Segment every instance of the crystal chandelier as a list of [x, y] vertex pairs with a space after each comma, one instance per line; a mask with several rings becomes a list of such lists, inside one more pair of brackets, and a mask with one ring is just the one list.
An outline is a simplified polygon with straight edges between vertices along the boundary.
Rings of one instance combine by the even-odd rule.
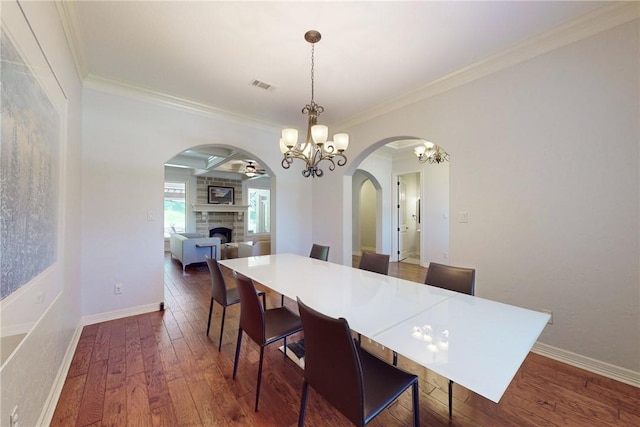
[[449, 154], [438, 146], [431, 142], [425, 141], [423, 145], [419, 146], [414, 149], [414, 152], [418, 158], [419, 163], [425, 163], [438, 164], [449, 160]]
[[311, 30], [305, 33], [305, 40], [311, 44], [311, 101], [302, 109], [302, 113], [308, 116], [307, 136], [303, 142], [298, 142], [298, 130], [290, 128], [283, 129], [280, 141], [280, 149], [283, 154], [282, 167], [288, 169], [296, 158], [304, 161], [306, 166], [302, 173], [304, 177], [323, 177], [323, 169], [318, 166], [320, 162], [327, 161], [329, 170], [333, 171], [337, 165], [344, 166], [348, 160], [343, 153], [348, 148], [349, 136], [345, 133], [335, 133], [333, 141], [328, 140], [328, 126], [318, 125], [316, 121], [325, 108], [314, 102], [314, 46], [321, 38], [319, 31]]

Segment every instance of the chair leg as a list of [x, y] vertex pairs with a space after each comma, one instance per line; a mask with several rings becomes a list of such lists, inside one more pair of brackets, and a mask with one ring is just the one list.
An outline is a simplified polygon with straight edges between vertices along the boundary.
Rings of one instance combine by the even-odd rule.
[[244, 331], [240, 328], [238, 333], [237, 344], [236, 352], [234, 362], [233, 378], [235, 381], [236, 377], [237, 369], [239, 358], [240, 351], [243, 332]]
[[262, 293], [263, 304], [263, 308], [266, 312], [267, 307], [266, 306], [266, 293]]
[[281, 307], [283, 307], [285, 302], [285, 296], [283, 295], [281, 295]]
[[306, 406], [307, 395], [308, 389], [308, 383], [304, 380], [303, 385], [303, 386], [301, 402], [300, 410], [299, 414], [298, 427], [303, 427], [304, 425]]
[[214, 300], [215, 299], [211, 298], [210, 308], [208, 320], [207, 335], [208, 337], [210, 330], [211, 322], [213, 311]]
[[452, 415], [452, 409], [453, 397], [452, 395], [453, 391], [452, 387], [453, 383], [454, 382], [450, 380], [449, 383], [448, 392], [449, 390], [449, 416], [451, 419]]
[[261, 381], [263, 362], [264, 350], [264, 346], [261, 346], [260, 351], [259, 367], [258, 374], [256, 393], [255, 410], [256, 413], [258, 410], [259, 398], [261, 385]]
[[420, 425], [419, 412], [419, 382], [416, 380], [412, 386], [413, 411], [413, 423], [414, 427], [419, 427]]
[[287, 345], [287, 339], [288, 338], [284, 337], [284, 343], [283, 352], [286, 359]]
[[219, 342], [219, 351], [221, 351], [221, 345], [223, 334], [225, 320], [226, 314], [226, 306], [223, 306], [223, 311], [222, 316], [220, 333]]
[[398, 366], [398, 352], [397, 354], [394, 350], [393, 355], [393, 366]]

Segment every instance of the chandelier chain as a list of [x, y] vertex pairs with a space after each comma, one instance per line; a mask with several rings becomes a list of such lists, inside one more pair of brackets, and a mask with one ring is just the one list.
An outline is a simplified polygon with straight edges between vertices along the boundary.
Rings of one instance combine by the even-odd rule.
[[311, 47], [311, 105], [315, 104], [314, 103], [314, 52], [315, 44], [312, 44]]

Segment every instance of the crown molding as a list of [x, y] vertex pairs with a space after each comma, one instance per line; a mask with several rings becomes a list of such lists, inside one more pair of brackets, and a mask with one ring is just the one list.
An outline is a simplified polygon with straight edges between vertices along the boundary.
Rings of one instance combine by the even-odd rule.
[[83, 81], [83, 88], [121, 96], [137, 100], [149, 102], [154, 104], [168, 106], [175, 109], [203, 115], [208, 117], [217, 118], [238, 123], [256, 128], [261, 128], [269, 130], [279, 129], [283, 126], [274, 123], [226, 110], [190, 99], [169, 94], [127, 82], [111, 79], [92, 74], [89, 74]]
[[422, 86], [412, 91], [391, 99], [377, 106], [373, 107], [342, 121], [336, 123], [331, 126], [343, 129], [352, 127], [393, 111], [416, 103], [523, 62], [538, 56], [639, 18], [640, 14], [640, 2], [632, 1], [630, 2], [618, 2], [603, 7], [547, 32], [512, 46], [500, 52]]
[[78, 35], [81, 33], [80, 28], [76, 3], [76, 0], [70, 1], [55, 0], [55, 4], [60, 20], [74, 63], [77, 75], [81, 81], [89, 74], [89, 70], [88, 63], [86, 59], [84, 46], [82, 40]]

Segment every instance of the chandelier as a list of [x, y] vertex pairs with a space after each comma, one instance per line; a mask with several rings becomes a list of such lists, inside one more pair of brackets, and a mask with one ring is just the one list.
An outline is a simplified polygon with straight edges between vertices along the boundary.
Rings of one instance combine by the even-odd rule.
[[419, 146], [414, 149], [414, 152], [418, 158], [419, 163], [423, 163], [438, 164], [449, 160], [449, 154], [438, 146], [431, 142], [425, 141], [423, 145]]
[[319, 116], [325, 108], [315, 103], [314, 98], [314, 46], [321, 38], [319, 31], [311, 30], [305, 33], [305, 40], [311, 44], [311, 101], [301, 111], [308, 116], [308, 123], [306, 139], [302, 142], [298, 142], [298, 130], [290, 128], [283, 129], [280, 141], [280, 149], [284, 157], [282, 161], [282, 167], [288, 169], [295, 159], [300, 159], [306, 163], [305, 169], [301, 172], [304, 177], [321, 177], [325, 174], [319, 164], [323, 161], [328, 162], [328, 167], [332, 172], [337, 166], [344, 166], [348, 160], [343, 153], [348, 148], [349, 136], [345, 133], [334, 134], [333, 141], [328, 140], [328, 127], [316, 124]]

